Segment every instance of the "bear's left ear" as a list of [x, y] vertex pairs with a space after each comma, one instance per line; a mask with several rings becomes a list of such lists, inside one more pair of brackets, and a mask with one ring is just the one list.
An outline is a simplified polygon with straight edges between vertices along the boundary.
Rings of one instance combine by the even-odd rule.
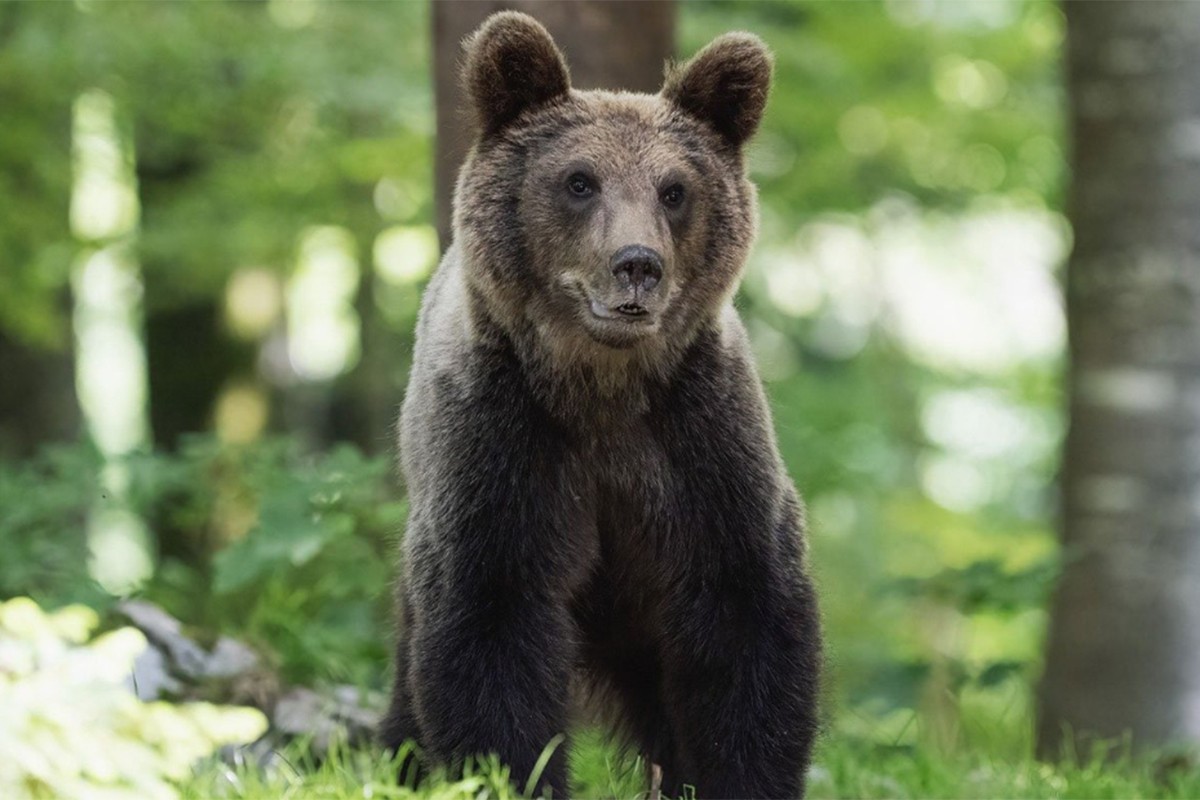
[[711, 125], [727, 143], [737, 149], [756, 132], [765, 107], [772, 75], [773, 57], [759, 37], [747, 33], [730, 33], [717, 38], [685, 64], [669, 71], [661, 94], [689, 114]]
[[494, 14], [464, 43], [466, 58], [463, 75], [483, 136], [491, 135], [501, 130], [527, 108], [548, 103], [568, 94], [570, 89], [569, 76], [565, 60], [546, 29], [532, 17], [518, 12], [507, 11]]

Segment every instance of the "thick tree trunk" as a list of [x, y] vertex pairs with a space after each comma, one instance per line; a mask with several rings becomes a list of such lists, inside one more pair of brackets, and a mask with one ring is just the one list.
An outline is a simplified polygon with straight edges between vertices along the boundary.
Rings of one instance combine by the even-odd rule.
[[595, 0], [434, 0], [432, 17], [437, 136], [435, 169], [437, 228], [444, 249], [449, 243], [451, 231], [451, 202], [456, 175], [474, 135], [465, 106], [459, 77], [462, 40], [477, 28], [487, 17], [498, 10], [515, 9], [532, 15], [545, 25], [567, 57], [573, 86], [580, 89], [603, 88], [655, 92], [661, 87], [665, 61], [674, 54], [675, 2], [668, 0], [653, 2], [607, 2]]
[[1071, 363], [1069, 379], [1070, 428], [1066, 442], [1063, 481], [1064, 572], [1053, 604], [1045, 673], [1040, 690], [1039, 755], [1057, 758], [1071, 739], [1131, 737], [1135, 749], [1200, 738], [1200, 3], [1126, 2], [1065, 3], [1069, 41], [1068, 71], [1074, 175], [1069, 212], [1076, 238], [1066, 277]]

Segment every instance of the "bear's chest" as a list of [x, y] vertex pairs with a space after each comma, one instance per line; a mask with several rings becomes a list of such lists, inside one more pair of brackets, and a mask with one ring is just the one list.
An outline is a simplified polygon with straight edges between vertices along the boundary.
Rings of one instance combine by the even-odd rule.
[[575, 459], [578, 485], [585, 487], [589, 502], [585, 513], [588, 518], [587, 535], [594, 537], [591, 548], [597, 557], [596, 570], [616, 581], [643, 584], [654, 568], [664, 531], [674, 470], [651, 425], [637, 418], [631, 421], [599, 430], [582, 442]]

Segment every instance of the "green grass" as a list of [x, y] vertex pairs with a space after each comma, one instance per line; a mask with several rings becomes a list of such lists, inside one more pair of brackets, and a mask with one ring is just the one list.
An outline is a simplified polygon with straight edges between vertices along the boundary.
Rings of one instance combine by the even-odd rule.
[[[1104, 760], [1099, 758], [1071, 765], [1047, 765], [1028, 759], [1003, 759], [968, 753], [942, 757], [920, 749], [860, 745], [828, 739], [820, 747], [810, 777], [810, 798], [1075, 798], [1097, 800], [1108, 798], [1200, 798], [1200, 769], [1184, 759]], [[481, 765], [456, 780], [440, 776], [415, 789], [396, 784], [393, 765], [374, 750], [340, 750], [318, 767], [288, 756], [271, 772], [209, 766], [182, 788], [185, 799], [208, 800], [215, 797], [254, 800], [309, 798], [341, 800], [372, 798], [421, 798], [431, 800], [507, 800], [522, 797], [508, 783], [506, 771], [493, 761]], [[584, 735], [577, 741], [573, 755], [574, 796], [626, 798], [645, 797], [642, 766], [636, 758], [619, 756], [595, 735]]]
[[898, 749], [891, 751], [825, 744], [822, 748], [810, 779], [812, 798], [1012, 798], [1075, 798], [1097, 800], [1108, 798], [1200, 798], [1200, 772], [1194, 768], [1172, 770], [1161, 765], [1175, 762], [1151, 759], [1107, 761], [1099, 757], [1075, 764], [1051, 765], [1030, 759], [999, 759], [973, 753], [941, 757], [917, 750]]

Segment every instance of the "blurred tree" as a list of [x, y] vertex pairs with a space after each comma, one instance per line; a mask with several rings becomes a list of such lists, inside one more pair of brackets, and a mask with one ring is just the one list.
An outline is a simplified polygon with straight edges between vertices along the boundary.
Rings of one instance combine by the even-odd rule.
[[1053, 605], [1041, 704], [1038, 751], [1054, 758], [1077, 737], [1131, 738], [1136, 748], [1200, 739], [1200, 402], [1200, 58], [1200, 3], [1065, 3], [1068, 25], [1068, 77], [1074, 169], [1068, 209], [1076, 238], [1066, 277], [1070, 342], [1070, 420], [1063, 469], [1063, 536], [1065, 567]]
[[79, 412], [74, 390], [71, 331], [67, 282], [74, 247], [68, 225], [71, 167], [70, 156], [72, 60], [60, 53], [55, 45], [70, 33], [74, 12], [66, 5], [46, 9], [24, 4], [0, 5], [0, 184], [0, 332], [0, 456], [27, 457], [39, 444], [73, 438], [78, 434]]
[[[143, 213], [140, 251], [145, 279], [146, 341], [151, 427], [155, 444], [174, 449], [181, 435], [210, 428], [216, 398], [232, 381], [255, 379], [256, 344], [232, 337], [225, 319], [223, 283], [236, 268], [260, 261], [286, 268], [300, 220], [273, 219], [274, 229], [266, 229], [267, 219], [295, 202], [288, 192], [254, 183], [264, 178], [255, 172], [275, 136], [279, 110], [289, 102], [303, 102], [296, 77], [287, 72], [286, 34], [259, 8], [220, 3], [196, 10], [177, 6], [108, 10], [90, 26], [113, 65], [108, 73], [130, 113], [136, 147], [137, 188]], [[140, 40], [137, 31], [156, 34], [154, 43]]]
[[[386, 446], [393, 406], [399, 401], [401, 372], [380, 362], [403, 348], [411, 322], [406, 318], [381, 320], [370, 258], [375, 237], [387, 224], [418, 224], [428, 218], [431, 206], [426, 169], [429, 127], [420, 5], [377, 6], [281, 3], [210, 3], [199, 6], [87, 6], [79, 21], [82, 74], [115, 97], [136, 148], [137, 187], [142, 213], [137, 252], [143, 267], [152, 428], [157, 444], [173, 448], [181, 434], [211, 427], [218, 398], [231, 386], [253, 387], [273, 409], [267, 424], [273, 429], [290, 428], [317, 445], [347, 437], [374, 451]], [[335, 226], [348, 232], [358, 253], [356, 309], [363, 332], [361, 345], [338, 374], [319, 378], [297, 374], [290, 359], [282, 307], [274, 321], [249, 333], [231, 318], [227, 295], [233, 276], [248, 269], [276, 274], [276, 290], [287, 290], [304, 232], [313, 226]], [[260, 291], [250, 303], [275, 303]]]
[[774, 50], [776, 75], [762, 127], [751, 148], [749, 165], [767, 211], [787, 211], [790, 221], [833, 211], [861, 212], [887, 197], [909, 197], [925, 208], [953, 210], [974, 205], [984, 198], [1001, 198], [1025, 206], [1057, 208], [1060, 204], [1061, 156], [1059, 147], [1062, 95], [1057, 65], [1063, 25], [1060, 7], [1049, 0], [1014, 0], [1010, 2], [958, 2], [951, 0], [868, 2], [790, 2], [748, 3], [737, 0], [707, 0], [683, 5], [678, 33], [681, 54], [689, 54], [723, 32], [740, 29], [760, 34]]
[[491, 14], [507, 8], [531, 14], [545, 25], [567, 57], [573, 87], [581, 89], [621, 89], [654, 93], [661, 87], [665, 61], [673, 56], [676, 11], [674, 0], [647, 3], [564, 0], [434, 0], [433, 5], [434, 72], [438, 136], [435, 171], [438, 234], [444, 249], [451, 239], [451, 207], [454, 182], [473, 135], [460, 80], [461, 42]]

